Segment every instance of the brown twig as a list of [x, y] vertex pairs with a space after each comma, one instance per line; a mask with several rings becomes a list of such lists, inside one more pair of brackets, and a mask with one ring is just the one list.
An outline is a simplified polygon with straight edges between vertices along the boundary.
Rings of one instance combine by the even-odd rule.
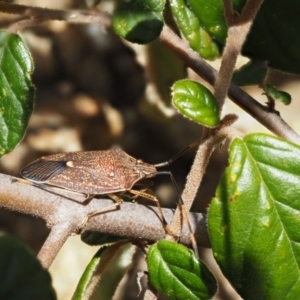
[[234, 17], [235, 13], [233, 9], [232, 0], [223, 0], [224, 14], [226, 22], [228, 27], [232, 26], [231, 25], [234, 21]]
[[8, 27], [7, 31], [11, 33], [16, 33], [21, 30], [27, 27], [30, 27], [38, 25], [44, 21], [43, 19], [37, 18], [29, 18], [31, 19], [26, 19], [18, 21], [14, 23], [10, 26]]
[[258, 11], [264, 0], [248, 0], [245, 5], [242, 12], [240, 19], [240, 22], [243, 23], [247, 22], [254, 19]]
[[[253, 19], [243, 24], [234, 24], [235, 20], [239, 20], [235, 16], [231, 3], [226, 0], [224, 0], [225, 8], [225, 15], [227, 23], [230, 26], [228, 30], [228, 35], [222, 59], [221, 67], [216, 79], [214, 95], [219, 104], [220, 112], [221, 112], [227, 95], [236, 61], [246, 37], [252, 24]], [[215, 146], [227, 137], [229, 133], [225, 133], [231, 128], [224, 128], [216, 132], [212, 130], [206, 132], [207, 134], [207, 139], [200, 145], [192, 166], [191, 170], [187, 178], [186, 185], [182, 197], [187, 208], [189, 210], [196, 196], [196, 194], [202, 181], [205, 171], [212, 153], [213, 153]], [[179, 235], [181, 228], [181, 217], [180, 208], [178, 208], [175, 213], [174, 217], [171, 224], [172, 231], [176, 234]], [[170, 235], [167, 239], [173, 239]], [[258, 5], [257, 10], [260, 9]], [[247, 2], [252, 2], [251, 0]]]
[[[279, 115], [274, 112], [270, 112], [268, 108], [259, 103], [239, 87], [231, 83], [229, 86], [228, 95], [230, 99], [248, 113], [265, 127], [275, 134], [287, 140], [300, 145], [300, 137]], [[218, 74], [216, 70], [212, 67], [193, 50], [189, 46], [188, 44], [179, 37], [165, 24], [160, 36], [160, 40], [167, 45], [193, 70], [206, 81], [212, 85], [214, 85]]]
[[222, 58], [222, 61], [218, 76], [215, 84], [215, 88], [214, 95], [218, 102], [219, 103], [220, 111], [222, 110], [227, 95], [237, 58], [241, 50], [243, 44], [251, 26], [253, 22], [248, 22], [244, 24], [237, 26], [233, 26], [228, 29], [228, 35]]
[[[219, 104], [220, 110], [221, 112], [226, 98], [234, 70], [237, 58], [240, 53], [245, 40], [251, 27], [256, 14], [259, 9], [261, 4], [264, 0], [248, 0], [244, 8], [240, 17], [235, 17], [234, 11], [227, 8], [225, 12], [226, 22], [228, 26], [228, 35], [223, 53], [221, 65], [218, 76], [215, 84], [215, 88], [214, 95]], [[224, 0], [225, 4], [228, 2]]]
[[233, 128], [229, 127], [225, 127], [215, 133], [205, 140], [203, 142], [199, 147], [196, 155], [194, 163], [189, 174], [187, 178], [187, 182], [182, 195], [183, 199], [186, 199], [185, 203], [189, 211], [193, 203], [194, 202], [190, 199], [194, 199], [198, 190], [199, 185], [200, 185], [204, 175], [210, 158], [216, 146], [222, 142], [226, 139], [232, 139], [235, 137], [241, 137], [242, 133]]
[[[45, 191], [33, 186], [14, 182], [17, 179], [0, 173], [1, 190], [0, 188], [0, 206], [15, 211], [39, 217], [45, 220], [48, 226], [52, 228], [51, 233], [40, 252], [39, 256], [45, 267], [49, 266], [67, 237], [72, 233], [76, 232], [82, 223], [82, 221], [89, 212], [95, 211], [99, 211], [111, 206], [112, 201], [107, 199], [94, 199], [87, 205], [80, 204], [84, 199], [84, 197], [67, 193], [69, 192], [59, 191], [60, 195]], [[154, 242], [164, 238], [165, 233], [156, 207], [127, 203], [123, 203], [120, 210], [115, 210], [94, 217], [89, 221], [84, 230], [96, 231], [113, 235], [122, 236], [131, 239], [140, 239]], [[201, 214], [190, 214], [193, 227], [198, 229], [195, 234], [199, 246], [208, 247], [210, 244], [207, 232], [206, 223], [206, 217]], [[181, 238], [181, 242], [186, 245], [190, 246], [190, 233], [185, 225]], [[167, 222], [171, 221], [173, 214], [172, 210], [168, 209], [163, 209]]]
[[22, 15], [26, 19], [32, 18], [37, 19], [41, 22], [52, 20], [56, 20], [65, 21], [69, 23], [80, 23], [84, 24], [93, 23], [101, 24], [107, 27], [111, 26], [111, 17], [107, 14], [98, 12], [73, 10], [59, 10], [49, 9], [45, 8], [6, 3], [0, 2], [0, 11], [4, 13]]
[[73, 233], [73, 227], [71, 224], [67, 223], [63, 224], [64, 223], [59, 223], [51, 228], [50, 234], [48, 236], [45, 242], [39, 252], [37, 256], [41, 263], [44, 268], [47, 269], [49, 268], [56, 257], [58, 253], [66, 241], [69, 236]]
[[[213, 134], [206, 138], [199, 147], [197, 152], [192, 166], [187, 178], [186, 184], [182, 196], [182, 198], [188, 211], [189, 211], [192, 205], [204, 175], [211, 156], [216, 146], [226, 139], [228, 138], [231, 139], [235, 137], [241, 137], [242, 133], [229, 126], [227, 126], [217, 131]], [[179, 206], [175, 212], [171, 225], [172, 230], [176, 235], [180, 236], [181, 229], [182, 225], [181, 218], [181, 210]], [[173, 240], [174, 238], [172, 236], [168, 236], [167, 239]]]

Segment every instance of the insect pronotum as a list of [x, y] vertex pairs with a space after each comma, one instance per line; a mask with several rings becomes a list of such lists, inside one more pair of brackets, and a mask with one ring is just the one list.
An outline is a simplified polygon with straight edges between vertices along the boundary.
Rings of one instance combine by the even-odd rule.
[[[115, 207], [118, 208], [123, 201], [116, 193], [127, 191], [136, 196], [140, 196], [146, 198], [155, 202], [158, 208], [160, 216], [166, 232], [172, 235], [172, 231], [169, 228], [166, 221], [159, 201], [155, 196], [142, 191], [133, 189], [134, 184], [143, 179], [150, 178], [160, 174], [166, 174], [170, 176], [173, 183], [179, 196], [182, 207], [184, 205], [174, 178], [170, 171], [159, 171], [156, 169], [167, 166], [188, 150], [201, 142], [196, 141], [178, 153], [169, 160], [158, 164], [149, 164], [131, 157], [120, 148], [115, 148], [105, 151], [83, 151], [64, 153], [44, 156], [39, 159], [32, 162], [21, 170], [21, 176], [36, 185], [42, 187], [52, 186], [87, 195], [87, 199], [97, 195], [107, 195], [116, 202]], [[184, 208], [184, 216], [191, 232], [192, 242], [197, 256], [197, 248], [185, 207]], [[83, 223], [85, 225], [90, 218], [100, 213], [96, 211], [89, 214]]]

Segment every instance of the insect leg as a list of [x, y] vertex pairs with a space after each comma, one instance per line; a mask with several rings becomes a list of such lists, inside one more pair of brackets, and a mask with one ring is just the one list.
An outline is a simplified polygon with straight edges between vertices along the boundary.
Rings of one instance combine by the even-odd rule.
[[37, 183], [24, 179], [18, 178], [16, 179], [11, 179], [11, 182], [14, 183], [26, 184], [29, 185], [40, 188], [41, 189], [46, 190], [48, 190], [46, 189], [50, 187], [46, 185], [48, 184]]
[[[116, 202], [116, 203], [105, 208], [101, 210], [91, 212], [87, 214], [81, 223], [80, 227], [79, 232], [84, 228], [89, 220], [93, 217], [100, 214], [110, 211], [120, 209], [120, 205], [123, 203], [123, 199], [114, 194], [108, 194], [108, 195], [112, 200]], [[88, 198], [84, 201], [90, 201], [94, 195], [88, 195]]]
[[142, 191], [136, 190], [129, 190], [129, 192], [135, 195], [145, 198], [154, 202], [155, 202], [156, 205], [159, 211], [159, 214], [164, 228], [167, 233], [177, 238], [179, 237], [177, 236], [176, 236], [168, 225], [168, 224], [164, 216], [159, 200], [155, 196]]
[[[145, 180], [142, 182], [138, 182], [134, 185], [134, 189], [135, 191], [137, 187], [138, 189], [138, 191], [146, 193], [153, 185], [153, 182], [149, 180]], [[134, 200], [140, 196], [138, 194], [134, 194], [131, 198], [133, 200]]]
[[[46, 183], [39, 183], [31, 181], [24, 179], [16, 178], [18, 179], [11, 179], [12, 183], [17, 183], [30, 185], [55, 194], [54, 190], [66, 192], [71, 194], [80, 195], [85, 195], [85, 194], [78, 192], [70, 190], [65, 189], [60, 187], [54, 186], [52, 186]], [[86, 199], [83, 201], [87, 201], [90, 197], [90, 196], [94, 197], [94, 195], [86, 195]], [[63, 195], [60, 196], [64, 197]]]
[[196, 257], [199, 258], [199, 253], [197, 244], [193, 231], [187, 209], [186, 210], [186, 205], [185, 205], [183, 200], [180, 194], [179, 189], [173, 174], [169, 171], [160, 171], [155, 175], [169, 175], [173, 185], [179, 197], [179, 206], [184, 218], [186, 221], [188, 228], [190, 232], [191, 244], [192, 242], [193, 249]]
[[87, 194], [86, 193], [85, 198], [83, 202], [84, 205], [88, 205], [92, 199], [97, 195], [94, 194]]
[[[38, 183], [23, 179], [17, 178], [19, 179], [11, 179], [12, 183], [17, 183], [30, 185], [40, 189], [65, 198], [71, 201], [72, 201], [83, 204], [83, 205], [87, 205], [95, 196], [94, 194], [86, 194], [58, 187], [49, 185], [45, 183]], [[65, 192], [70, 194], [83, 196], [86, 198], [82, 201], [78, 201], [74, 199], [68, 197], [62, 194], [62, 193], [66, 193]]]

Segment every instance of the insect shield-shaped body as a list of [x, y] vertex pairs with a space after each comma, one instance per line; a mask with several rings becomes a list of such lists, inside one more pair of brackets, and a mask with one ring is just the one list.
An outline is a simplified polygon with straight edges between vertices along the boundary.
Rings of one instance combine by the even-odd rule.
[[[118, 147], [107, 151], [82, 151], [57, 154], [43, 157], [33, 162], [21, 170], [22, 177], [39, 186], [50, 186], [62, 188], [71, 191], [76, 192], [90, 196], [107, 194], [110, 198], [116, 202], [115, 208], [119, 207], [123, 200], [113, 193], [128, 191], [135, 196], [143, 197], [155, 202], [165, 231], [171, 235], [175, 236], [169, 227], [163, 213], [159, 200], [155, 196], [142, 191], [132, 189], [135, 183], [142, 179], [153, 177], [158, 174], [169, 175], [174, 185], [177, 190], [182, 209], [184, 205], [174, 178], [171, 172], [167, 171], [157, 171], [158, 168], [167, 166], [193, 146], [199, 144], [195, 142], [178, 153], [168, 161], [153, 165], [145, 163], [130, 156]], [[184, 216], [188, 224], [194, 249], [197, 256], [198, 250], [186, 210]], [[88, 214], [82, 223], [80, 228], [83, 228], [89, 219], [103, 212], [101, 211], [96, 211]]]
[[43, 157], [33, 162], [21, 170], [22, 177], [36, 184], [53, 186], [80, 193], [90, 195], [99, 195], [120, 192], [130, 190], [136, 182], [144, 178], [154, 177], [157, 172], [155, 166], [145, 163], [130, 156], [119, 148], [115, 148], [107, 151], [82, 151], [57, 154]]

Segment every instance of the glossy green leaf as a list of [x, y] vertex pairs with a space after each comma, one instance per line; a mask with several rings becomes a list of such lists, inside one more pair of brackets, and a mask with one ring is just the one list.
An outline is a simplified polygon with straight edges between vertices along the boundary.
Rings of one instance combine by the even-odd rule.
[[216, 39], [224, 46], [227, 34], [227, 28], [224, 16], [222, 0], [187, 0], [187, 2], [190, 6], [200, 22], [201, 25]]
[[51, 300], [56, 299], [54, 291], [51, 285], [51, 278], [48, 272], [42, 267], [40, 263], [28, 249], [14, 238], [7, 235], [2, 235], [0, 238], [0, 299], [18, 300], [23, 299], [38, 299]]
[[31, 74], [33, 71], [33, 64], [31, 56], [27, 48], [19, 36], [15, 34], [10, 34], [0, 29], [0, 157], [14, 149], [24, 136], [29, 120], [33, 108], [34, 88], [31, 81]]
[[216, 280], [204, 264], [196, 259], [192, 251], [178, 243], [162, 240], [149, 248], [147, 259], [148, 264], [149, 278], [151, 283], [157, 290], [162, 292], [172, 299], [182, 300], [191, 299], [209, 299], [216, 293], [217, 289]]
[[276, 299], [293, 300], [299, 298], [300, 290], [300, 189], [300, 147], [281, 139], [264, 134], [252, 134], [242, 139], [234, 139], [230, 149], [229, 165], [218, 187], [216, 196], [213, 200], [209, 209], [208, 218], [209, 231], [214, 255], [223, 272], [244, 299]]
[[290, 104], [292, 99], [291, 100], [291, 95], [286, 92], [278, 90], [273, 86], [269, 84], [266, 84], [265, 86], [265, 90], [268, 96], [275, 100], [277, 100], [281, 102], [286, 105], [288, 105]]
[[[215, 39], [224, 46], [227, 35], [227, 27], [224, 15], [223, 4], [223, 0], [187, 0], [187, 2], [197, 17], [199, 21], [201, 26]], [[242, 8], [246, 1], [244, 0], [232, 0], [233, 6], [236, 11], [241, 12]]]
[[163, 17], [162, 13], [164, 8], [165, 2], [164, 0], [153, 0], [145, 1], [133, 0], [131, 1], [117, 0], [117, 10], [113, 17], [113, 27], [116, 33], [123, 38], [128, 40], [134, 43], [145, 44], [149, 43], [153, 41], [158, 38], [162, 29], [163, 25]]
[[191, 119], [205, 126], [209, 127], [213, 127], [218, 126], [220, 122], [219, 111], [218, 103], [210, 91], [205, 87], [199, 83], [194, 81], [188, 80], [182, 80], [177, 82], [172, 86], [173, 94], [172, 98], [173, 104], [182, 114]]
[[198, 19], [194, 12], [189, 8], [184, 0], [170, 0], [170, 5], [172, 12], [175, 17], [179, 27], [181, 31], [189, 43], [192, 49], [199, 53], [200, 56], [206, 59], [213, 60], [220, 56], [220, 53], [217, 45], [212, 39], [208, 32], [201, 27]]
[[232, 82], [239, 86], [259, 85], [263, 83], [264, 79], [266, 78], [267, 72], [268, 70], [265, 62], [261, 61], [256, 61], [251, 60], [246, 64], [242, 66], [239, 70], [235, 71], [232, 78]]
[[132, 244], [120, 242], [109, 246], [101, 247], [94, 256], [87, 267], [80, 280], [76, 290], [71, 300], [76, 300], [87, 299], [87, 296], [93, 294], [94, 298], [108, 299], [112, 299], [115, 292], [120, 282], [126, 273], [129, 266], [131, 264], [133, 255], [136, 248]]

